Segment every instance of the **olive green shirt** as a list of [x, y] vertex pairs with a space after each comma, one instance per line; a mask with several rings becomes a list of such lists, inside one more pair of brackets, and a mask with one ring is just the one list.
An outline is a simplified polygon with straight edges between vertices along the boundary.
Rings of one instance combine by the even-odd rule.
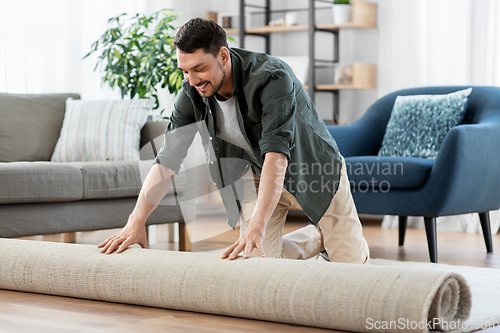
[[[242, 133], [255, 155], [258, 163], [252, 162], [243, 149], [217, 137], [214, 97], [202, 98], [195, 88], [185, 81], [178, 94], [162, 146], [157, 155], [155, 162], [166, 166], [174, 171], [178, 172], [196, 133], [192, 131], [183, 131], [182, 128], [190, 125], [200, 132], [210, 174], [215, 185], [220, 193], [225, 207], [229, 225], [234, 229], [240, 217], [240, 204], [238, 200], [238, 191], [235, 185], [250, 163], [255, 173], [260, 173], [266, 152], [275, 152], [285, 154], [289, 160], [285, 176], [284, 186], [297, 200], [308, 217], [316, 224], [324, 214], [338, 188], [341, 171], [341, 158], [336, 143], [318, 114], [311, 100], [291, 68], [283, 61], [263, 53], [258, 53], [236, 48], [231, 48], [233, 87], [232, 95], [236, 97], [237, 118]], [[241, 164], [241, 160], [250, 162]]]

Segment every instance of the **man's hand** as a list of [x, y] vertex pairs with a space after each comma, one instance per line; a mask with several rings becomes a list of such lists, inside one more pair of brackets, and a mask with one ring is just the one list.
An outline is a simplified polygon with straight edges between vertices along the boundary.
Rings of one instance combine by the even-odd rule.
[[147, 219], [157, 206], [161, 200], [166, 194], [171, 184], [171, 180], [175, 172], [168, 168], [159, 164], [154, 164], [147, 176], [142, 187], [135, 207], [128, 219], [126, 226], [117, 234], [98, 245], [102, 253], [110, 254], [118, 247], [117, 253], [121, 253], [129, 246], [137, 243], [143, 248], [148, 248], [147, 236], [145, 226]]
[[146, 231], [144, 223], [137, 222], [132, 216], [130, 216], [126, 225], [119, 233], [114, 236], [109, 238], [97, 246], [101, 248], [101, 253], [111, 254], [118, 247], [117, 253], [121, 253], [129, 246], [133, 244], [139, 244], [143, 248], [149, 248], [148, 243]]
[[265, 257], [265, 255], [262, 244], [265, 237], [265, 225], [264, 227], [252, 225], [252, 222], [250, 222], [249, 226], [236, 242], [224, 251], [220, 257], [222, 259], [223, 259], [229, 256], [229, 260], [234, 260], [240, 252], [244, 251], [244, 259], [249, 258], [252, 251], [255, 247], [259, 252], [261, 257]]
[[260, 184], [258, 190], [258, 196], [248, 227], [235, 243], [223, 252], [220, 258], [223, 259], [229, 256], [229, 260], [233, 260], [244, 250], [244, 259], [249, 258], [251, 252], [255, 247], [259, 252], [261, 257], [265, 257], [263, 246], [266, 226], [277, 205], [283, 189], [284, 178], [288, 163], [286, 155], [280, 153], [266, 152], [260, 179]]

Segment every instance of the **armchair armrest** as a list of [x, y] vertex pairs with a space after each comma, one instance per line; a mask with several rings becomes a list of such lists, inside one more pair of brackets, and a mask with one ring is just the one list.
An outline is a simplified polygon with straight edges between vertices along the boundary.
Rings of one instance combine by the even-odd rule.
[[377, 155], [380, 148], [383, 136], [385, 132], [385, 126], [381, 129], [374, 126], [369, 126], [369, 123], [363, 118], [349, 125], [328, 125], [327, 128], [335, 140], [339, 148], [340, 153], [345, 157], [372, 155]]
[[[499, 147], [500, 137], [500, 116], [494, 121], [490, 121], [467, 125], [460, 125], [453, 128], [446, 135], [433, 168], [426, 183], [422, 189], [421, 196], [434, 213], [449, 215], [491, 210], [500, 208], [500, 151]], [[441, 202], [439, 207], [434, 206], [436, 202]]]

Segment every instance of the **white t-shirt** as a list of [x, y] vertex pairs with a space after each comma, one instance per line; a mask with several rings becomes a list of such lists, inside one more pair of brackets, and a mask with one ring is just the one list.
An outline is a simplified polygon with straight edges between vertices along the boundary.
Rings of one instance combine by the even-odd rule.
[[238, 123], [235, 97], [233, 95], [229, 100], [221, 101], [216, 98], [216, 120], [219, 131], [217, 134], [218, 137], [228, 142], [245, 150], [250, 157], [255, 163], [257, 161], [253, 152], [242, 133]]

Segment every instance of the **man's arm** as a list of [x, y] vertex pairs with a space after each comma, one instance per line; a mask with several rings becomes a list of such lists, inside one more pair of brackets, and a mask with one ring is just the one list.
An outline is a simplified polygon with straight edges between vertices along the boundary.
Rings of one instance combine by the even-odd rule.
[[265, 154], [258, 192], [257, 202], [251, 217], [248, 227], [245, 231], [234, 244], [224, 251], [220, 258], [224, 259], [229, 256], [229, 260], [233, 260], [244, 250], [244, 258], [248, 258], [253, 249], [257, 248], [262, 258], [265, 257], [262, 244], [265, 236], [266, 226], [274, 211], [279, 201], [283, 188], [284, 178], [288, 162], [287, 156], [281, 153], [269, 152]]
[[178, 172], [198, 129], [195, 122], [194, 108], [192, 102], [183, 89], [181, 89], [176, 99], [169, 123], [165, 131], [164, 139], [161, 147], [156, 157], [152, 168], [148, 174], [143, 184], [135, 207], [133, 211], [129, 216], [126, 226], [117, 234], [98, 245], [101, 249], [101, 252], [111, 253], [118, 247], [118, 253], [123, 251], [130, 245], [137, 243], [144, 248], [148, 247], [145, 225], [147, 219], [157, 206], [161, 200], [166, 194], [171, 184], [171, 177]]
[[149, 216], [156, 208], [161, 200], [166, 195], [171, 184], [172, 176], [176, 173], [165, 166], [155, 163], [148, 174], [141, 189], [136, 205], [133, 211], [129, 216], [126, 226], [117, 234], [98, 245], [102, 252], [109, 254], [118, 248], [117, 253], [121, 253], [129, 246], [136, 243], [144, 248], [148, 248], [147, 236], [145, 226], [146, 221]]

